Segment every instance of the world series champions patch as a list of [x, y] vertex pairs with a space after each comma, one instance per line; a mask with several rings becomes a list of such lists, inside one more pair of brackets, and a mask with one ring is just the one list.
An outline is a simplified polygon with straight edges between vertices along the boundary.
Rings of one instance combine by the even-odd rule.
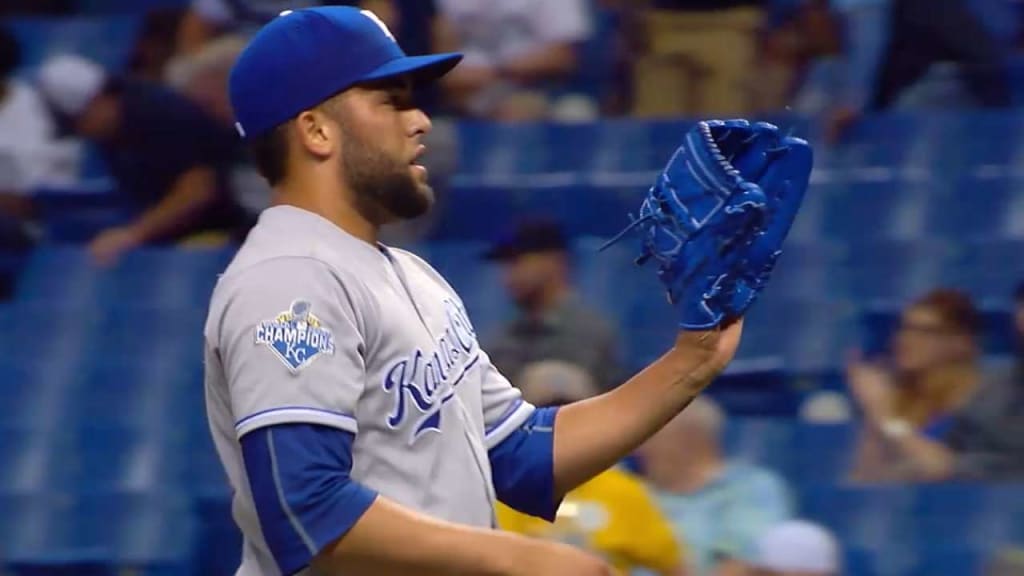
[[304, 300], [294, 300], [289, 309], [277, 315], [274, 319], [262, 321], [255, 327], [255, 341], [257, 345], [265, 345], [294, 373], [301, 371], [322, 355], [332, 356], [335, 352], [335, 343], [333, 334], [312, 312], [312, 304]]

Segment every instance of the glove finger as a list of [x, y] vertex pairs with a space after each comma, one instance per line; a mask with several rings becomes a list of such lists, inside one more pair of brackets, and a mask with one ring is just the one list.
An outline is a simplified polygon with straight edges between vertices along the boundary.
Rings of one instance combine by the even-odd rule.
[[809, 181], [813, 160], [813, 155], [810, 147], [806, 141], [796, 138], [787, 138], [784, 142], [788, 152], [770, 165], [761, 181], [761, 187], [773, 206], [763, 233], [757, 238], [751, 251], [751, 260], [755, 266], [767, 264], [783, 243], [789, 232], [802, 203]]
[[768, 123], [757, 123], [754, 127], [752, 134], [731, 157], [730, 162], [745, 180], [758, 182], [762, 178], [768, 166], [779, 156], [780, 142], [778, 128]]
[[754, 131], [750, 123], [744, 119], [731, 119], [722, 121], [718, 120], [707, 122], [713, 139], [717, 144], [719, 148], [727, 158], [735, 153], [734, 151], [740, 149], [743, 142], [750, 138]]

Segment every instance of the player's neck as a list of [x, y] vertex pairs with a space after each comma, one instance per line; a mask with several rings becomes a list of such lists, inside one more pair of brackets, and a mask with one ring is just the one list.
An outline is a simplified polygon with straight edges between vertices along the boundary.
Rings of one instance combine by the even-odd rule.
[[337, 184], [328, 185], [314, 179], [296, 179], [283, 182], [275, 190], [274, 205], [287, 204], [319, 215], [347, 233], [376, 247], [379, 235], [379, 227], [362, 216], [348, 201], [350, 195], [338, 192]]

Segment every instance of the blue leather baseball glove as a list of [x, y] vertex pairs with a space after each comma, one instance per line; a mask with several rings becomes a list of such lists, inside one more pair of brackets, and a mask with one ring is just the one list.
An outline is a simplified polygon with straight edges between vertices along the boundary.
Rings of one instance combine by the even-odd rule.
[[740, 317], [754, 303], [768, 281], [806, 190], [812, 163], [811, 149], [805, 141], [780, 135], [777, 127], [766, 123], [750, 123], [744, 120], [703, 121], [687, 132], [682, 143], [646, 195], [632, 224], [605, 245], [611, 245], [633, 229], [640, 233], [639, 266], [650, 260], [656, 261], [658, 277], [666, 287], [669, 301], [678, 311], [680, 328], [691, 330], [710, 329], [729, 319]]

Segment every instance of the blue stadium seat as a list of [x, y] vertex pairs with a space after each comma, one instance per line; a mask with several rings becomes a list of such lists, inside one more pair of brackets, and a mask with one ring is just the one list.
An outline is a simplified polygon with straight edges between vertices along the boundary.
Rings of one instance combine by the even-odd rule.
[[895, 182], [876, 183], [870, 182], [828, 186], [823, 197], [824, 202], [823, 223], [824, 230], [828, 237], [845, 240], [860, 240], [882, 238], [904, 239], [920, 237], [924, 234], [926, 210], [931, 193], [930, 189], [913, 189]]
[[856, 242], [849, 246], [849, 267], [851, 296], [862, 302], [883, 301], [905, 302], [937, 287], [947, 286], [953, 274], [952, 266], [958, 253], [952, 243], [936, 240], [919, 239], [906, 241], [896, 240]]
[[947, 238], [956, 241], [1005, 236], [1011, 232], [1014, 215], [1012, 205], [1021, 201], [1014, 199], [1018, 196], [1015, 183], [1009, 179], [983, 180], [972, 176], [958, 179], [955, 186], [936, 192], [927, 202], [928, 218], [927, 228], [929, 234]]
[[116, 491], [143, 493], [159, 488], [179, 489], [186, 486], [186, 454], [181, 442], [161, 430], [145, 433], [124, 428], [105, 427], [101, 422], [91, 428], [79, 427], [75, 431], [51, 432], [24, 428], [0, 427], [0, 455], [5, 456], [5, 465], [0, 471], [0, 494], [30, 494], [36, 492], [71, 493], [77, 494]]
[[146, 248], [129, 253], [112, 269], [102, 269], [95, 266], [86, 251], [80, 247], [63, 246], [40, 248], [33, 256], [17, 287], [17, 299], [24, 301], [38, 301], [85, 306], [122, 306], [128, 304], [147, 304], [175, 308], [205, 307], [219, 274], [223, 272], [235, 252], [233, 248], [202, 249], [166, 248]]
[[197, 302], [185, 308], [126, 305], [115, 309], [97, 324], [97, 338], [88, 345], [95, 358], [109, 361], [128, 362], [145, 360], [156, 366], [183, 368], [188, 362], [197, 360], [202, 351], [202, 341], [206, 316], [207, 302]]
[[1020, 522], [1024, 509], [1024, 488], [1011, 485], [947, 484], [918, 487], [914, 507], [914, 515], [918, 523], [919, 545], [935, 549], [959, 547], [983, 550], [989, 550], [1002, 545], [1024, 542], [1024, 526]]
[[234, 576], [239, 565], [243, 543], [242, 535], [232, 517], [232, 508], [229, 494], [217, 494], [219, 495], [201, 496], [196, 499], [196, 512], [198, 536], [196, 540], [195, 561], [196, 569], [193, 573], [205, 576]]
[[159, 358], [151, 362], [146, 357], [129, 362], [99, 362], [92, 365], [74, 388], [68, 390], [71, 412], [64, 414], [67, 426], [88, 426], [97, 424], [135, 429], [164, 429], [166, 433], [180, 435], [184, 433], [180, 428], [193, 422], [189, 418], [197, 403], [197, 397], [202, 395], [203, 383], [197, 369], [161, 362]]
[[[981, 550], [956, 546], [940, 545], [936, 543], [927, 545], [921, 550], [916, 564], [911, 571], [906, 573], [910, 576], [930, 576], [946, 574], [951, 575], [968, 575], [983, 574], [987, 554]], [[955, 530], [960, 533], [954, 526], [948, 526]]]
[[105, 493], [112, 492], [143, 495], [157, 491], [177, 491], [187, 487], [187, 457], [182, 445], [174, 440], [172, 435], [160, 430], [143, 433], [128, 429], [98, 427], [87, 431], [72, 445], [81, 464], [73, 484], [66, 487], [81, 493]]
[[783, 418], [765, 418], [748, 417], [730, 419], [727, 423], [723, 440], [724, 448], [730, 459], [736, 459], [773, 469], [787, 477], [794, 469], [796, 455], [792, 448], [794, 426], [791, 420]]
[[[85, 533], [84, 539], [90, 550], [102, 560], [108, 574], [134, 573], [143, 576], [175, 576], [186, 573], [193, 565], [193, 543], [196, 536], [196, 523], [192, 516], [190, 498], [176, 492], [154, 492], [143, 494], [110, 493], [81, 497], [76, 504], [73, 513]], [[38, 564], [47, 565], [48, 556], [34, 560]], [[64, 551], [64, 555], [73, 557], [73, 552]]]
[[776, 293], [769, 287], [765, 292], [763, 298], [750, 309], [744, 327], [744, 336], [737, 355], [743, 358], [781, 356], [792, 373], [810, 374], [828, 371], [842, 365], [845, 353], [854, 344], [857, 327], [854, 307], [849, 301], [827, 298], [787, 298], [785, 294]]
[[966, 242], [959, 246], [949, 274], [951, 286], [966, 290], [978, 299], [1000, 302], [1009, 302], [1017, 285], [1024, 279], [1024, 263], [1020, 256], [1024, 251], [1024, 239], [992, 239]]
[[914, 534], [914, 526], [912, 514], [915, 496], [913, 488], [902, 486], [868, 487], [842, 487], [816, 486], [805, 489], [801, 501], [802, 515], [822, 523], [834, 531], [837, 537], [844, 545], [867, 550], [889, 556], [886, 561], [896, 563], [913, 560], [913, 553], [908, 549]]
[[31, 428], [37, 430], [47, 430], [59, 427], [61, 422], [54, 416], [65, 411], [70, 400], [66, 392], [74, 383], [76, 366], [72, 358], [65, 358], [59, 362], [52, 360], [61, 356], [50, 356], [46, 358], [25, 359], [19, 360], [15, 357], [5, 357], [0, 363], [0, 380], [2, 392], [0, 396], [0, 425]]
[[[98, 310], [71, 308], [55, 303], [44, 303], [26, 304], [16, 301], [0, 305], [0, 322], [5, 327], [0, 332], [0, 361], [23, 363], [35, 375], [45, 375], [49, 378], [56, 373], [68, 370], [75, 371], [83, 346], [93, 338]], [[62, 358], [62, 363], [53, 363], [53, 358]]]
[[770, 357], [768, 358], [735, 359], [713, 383], [707, 393], [719, 403], [730, 415], [737, 416], [771, 417], [783, 419], [794, 418], [798, 412], [801, 398], [799, 392], [790, 385], [790, 374], [783, 358]]
[[86, 576], [109, 576], [104, 551], [92, 538], [91, 528], [80, 513], [82, 501], [74, 495], [63, 493], [33, 493], [29, 494], [0, 494], [0, 508], [5, 512], [0, 517], [0, 566], [15, 576], [70, 576], [77, 573]]
[[140, 25], [139, 17], [132, 15], [108, 16], [99, 17], [49, 18], [25, 18], [11, 19], [8, 23], [22, 47], [23, 53], [22, 69], [26, 75], [52, 55], [69, 52], [80, 54], [96, 61], [111, 71], [121, 72], [128, 63]]
[[66, 436], [54, 431], [5, 424], [0, 429], [0, 457], [5, 464], [0, 469], [0, 495], [23, 495], [67, 485], [73, 476], [78, 463], [77, 459], [66, 460], [68, 440]]
[[806, 191], [804, 200], [790, 230], [787, 242], [802, 243], [806, 244], [818, 241], [826, 235], [825, 224], [824, 224], [828, 194], [828, 185], [814, 182], [814, 178]]
[[792, 298], [821, 299], [832, 297], [841, 297], [846, 294], [843, 262], [847, 252], [842, 244], [825, 240], [800, 242], [796, 239], [789, 239], [785, 245], [767, 290], [774, 294], [784, 294]]
[[[662, 169], [682, 140], [686, 127], [678, 123], [659, 123], [640, 121], [612, 121], [603, 121], [596, 128], [590, 149], [591, 155], [583, 166], [585, 171], [592, 175], [606, 173], [652, 173]], [[650, 174], [652, 184], [654, 174]]]
[[843, 551], [843, 564], [844, 570], [840, 573], [846, 576], [880, 576], [875, 566], [875, 554], [871, 551], [853, 547], [845, 547]]
[[[894, 180], [899, 174], [895, 170], [906, 164], [912, 157], [915, 143], [919, 143], [919, 132], [923, 119], [914, 114], [889, 112], [885, 114], [865, 118], [851, 128], [842, 146], [830, 151], [830, 161], [834, 167], [849, 170], [856, 177]], [[873, 61], [865, 65], [873, 67], [876, 63]], [[871, 32], [877, 34], [877, 28]]]
[[808, 486], [826, 486], [839, 484], [845, 476], [856, 447], [856, 441], [858, 430], [855, 425], [845, 424], [835, 425], [801, 424], [796, 426], [793, 440], [789, 447], [796, 455], [798, 472], [793, 479], [797, 483]]
[[511, 304], [501, 281], [501, 268], [497, 264], [482, 260], [481, 256], [488, 245], [482, 242], [452, 242], [436, 242], [418, 253], [432, 265], [460, 295], [479, 337], [486, 335], [509, 317], [512, 311]]

